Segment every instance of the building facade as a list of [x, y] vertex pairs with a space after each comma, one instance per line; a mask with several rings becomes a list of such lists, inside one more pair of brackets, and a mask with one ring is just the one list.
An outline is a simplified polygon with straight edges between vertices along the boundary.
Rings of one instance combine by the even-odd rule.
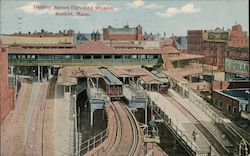
[[22, 44], [73, 44], [74, 40], [74, 33], [72, 30], [64, 31], [60, 31], [57, 33], [52, 33], [41, 30], [41, 32], [27, 33], [21, 33], [21, 32], [13, 34], [1, 36], [2, 43], [3, 45]]
[[143, 33], [142, 28], [139, 24], [137, 27], [131, 27], [130, 29], [129, 25], [126, 25], [122, 28], [115, 28], [111, 26], [108, 26], [108, 28], [104, 28], [103, 31], [103, 39], [106, 40], [128, 40], [139, 41], [143, 40]]
[[[214, 65], [212, 66], [217, 66], [219, 70], [224, 71], [229, 69], [228, 65], [231, 60], [225, 60], [228, 59], [235, 59], [237, 63], [235, 64], [239, 64], [239, 62], [244, 63], [242, 64], [246, 63], [240, 61], [245, 61], [249, 60], [249, 37], [247, 36], [247, 32], [242, 31], [242, 26], [240, 25], [234, 25], [231, 30], [229, 30], [225, 31], [224, 28], [220, 29], [221, 28], [217, 28], [214, 30], [188, 30], [188, 52], [191, 53], [196, 54], [200, 54], [205, 56], [205, 64]], [[228, 77], [233, 77], [239, 73], [236, 69], [234, 74], [232, 70], [231, 72], [232, 74]]]
[[247, 36], [247, 32], [242, 31], [242, 26], [240, 25], [234, 25], [236, 26], [232, 26], [232, 30], [230, 32], [230, 38], [228, 42], [228, 46], [225, 58], [225, 76], [226, 80], [231, 81], [237, 79], [249, 79], [249, 37]]
[[8, 55], [6, 49], [2, 47], [2, 44], [0, 43], [0, 81], [0, 120], [1, 124], [11, 111], [12, 110], [14, 109], [15, 98], [16, 96], [16, 92], [15, 88], [9, 87], [8, 84]]
[[203, 34], [203, 30], [188, 30], [188, 51], [191, 53], [198, 54], [202, 54], [202, 48]]

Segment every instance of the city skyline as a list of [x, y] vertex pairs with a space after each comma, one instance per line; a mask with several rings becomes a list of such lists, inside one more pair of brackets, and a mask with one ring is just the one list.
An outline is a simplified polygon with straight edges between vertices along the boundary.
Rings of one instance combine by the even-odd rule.
[[[231, 0], [227, 1], [186, 1], [182, 0], [178, 1], [156, 1], [148, 0], [146, 1], [139, 0], [135, 1], [75, 1], [71, 2], [67, 1], [60, 2], [56, 1], [1, 1], [1, 34], [9, 34], [21, 31], [24, 33], [39, 31], [43, 29], [50, 32], [57, 32], [60, 30], [71, 29], [76, 32], [81, 32], [90, 33], [94, 30], [98, 30], [102, 32], [102, 28], [106, 27], [110, 25], [114, 27], [121, 27], [128, 24], [132, 27], [135, 27], [140, 24], [145, 32], [155, 34], [159, 32], [162, 36], [165, 31], [167, 36], [171, 36], [172, 33], [178, 36], [187, 35], [187, 30], [198, 29], [210, 30], [218, 27], [223, 28], [226, 30], [236, 23], [242, 25], [244, 31], [249, 31], [248, 15], [248, 1], [244, 0], [234, 1]], [[86, 7], [100, 7], [107, 8], [107, 11], [97, 10], [92, 10]], [[77, 14], [77, 11], [84, 14], [75, 16], [67, 15], [70, 13]], [[63, 14], [56, 15], [56, 12]], [[58, 6], [57, 10], [54, 6]], [[84, 7], [86, 8], [77, 8], [78, 7]], [[73, 6], [78, 6], [74, 8]]]

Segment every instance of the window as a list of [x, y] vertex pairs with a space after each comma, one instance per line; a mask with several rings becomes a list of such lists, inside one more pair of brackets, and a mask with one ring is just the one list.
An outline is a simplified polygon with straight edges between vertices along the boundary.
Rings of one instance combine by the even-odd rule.
[[221, 101], [219, 101], [219, 107], [222, 107], [223, 102]]
[[83, 55], [83, 59], [91, 59], [91, 55]]
[[227, 111], [229, 111], [230, 113], [231, 109], [231, 105], [227, 105]]
[[154, 55], [154, 59], [158, 59], [160, 57], [158, 55]]
[[146, 57], [146, 55], [138, 55], [138, 58], [145, 59]]
[[234, 114], [237, 113], [237, 108], [235, 107], [234, 106], [233, 111]]
[[102, 59], [102, 55], [94, 55], [94, 59]]
[[71, 86], [65, 86], [65, 92], [69, 92], [69, 87]]
[[104, 59], [112, 59], [112, 55], [104, 55]]
[[153, 55], [147, 55], [148, 60], [149, 59], [153, 59]]
[[115, 59], [122, 59], [122, 55], [114, 55], [115, 57]]
[[63, 59], [63, 55], [55, 55], [55, 59]]
[[124, 59], [130, 59], [131, 58], [130, 55], [124, 55]]
[[217, 105], [218, 104], [218, 100], [216, 99], [214, 99], [213, 102], [214, 105]]
[[137, 57], [137, 55], [132, 55], [132, 59], [136, 59]]
[[65, 55], [65, 59], [71, 59], [71, 55]]
[[73, 55], [74, 59], [81, 59], [81, 55]]

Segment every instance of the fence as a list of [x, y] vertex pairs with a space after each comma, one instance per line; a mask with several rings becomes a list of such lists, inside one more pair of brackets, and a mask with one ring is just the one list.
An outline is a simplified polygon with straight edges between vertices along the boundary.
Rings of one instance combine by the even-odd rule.
[[207, 147], [199, 147], [199, 148], [193, 144], [191, 140], [174, 124], [165, 112], [162, 111], [153, 101], [149, 100], [149, 105], [148, 103], [149, 108], [153, 109], [157, 116], [158, 116], [164, 120], [163, 124], [168, 128], [169, 128], [170, 132], [175, 136], [187, 151], [192, 155], [202, 155], [207, 156], [211, 154], [211, 146]]
[[[244, 137], [235, 130], [229, 123], [231, 123], [231, 121], [227, 119], [223, 119], [220, 115], [216, 113], [206, 101], [202, 99], [200, 94], [196, 91], [191, 88], [192, 87], [187, 87], [186, 84], [176, 84], [176, 87], [172, 88], [181, 95], [187, 97], [190, 101], [191, 102], [197, 106], [207, 115], [225, 132], [230, 140], [234, 142], [235, 145], [239, 146], [240, 142], [243, 140], [245, 140]], [[246, 141], [246, 142], [249, 148], [250, 144], [250, 143]]]

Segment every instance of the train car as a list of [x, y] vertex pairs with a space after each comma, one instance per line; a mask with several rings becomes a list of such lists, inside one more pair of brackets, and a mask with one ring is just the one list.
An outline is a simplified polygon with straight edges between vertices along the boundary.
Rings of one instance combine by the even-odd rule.
[[170, 83], [169, 78], [168, 80], [167, 76], [156, 70], [153, 70], [150, 72], [160, 79], [163, 83], [160, 87], [160, 91], [158, 92], [162, 93], [166, 93], [171, 86]]
[[105, 91], [108, 96], [112, 99], [121, 99], [119, 98], [123, 97], [123, 83], [116, 77], [106, 68], [102, 67], [104, 68], [100, 68], [100, 71], [105, 75], [103, 79], [101, 79], [100, 84]]

